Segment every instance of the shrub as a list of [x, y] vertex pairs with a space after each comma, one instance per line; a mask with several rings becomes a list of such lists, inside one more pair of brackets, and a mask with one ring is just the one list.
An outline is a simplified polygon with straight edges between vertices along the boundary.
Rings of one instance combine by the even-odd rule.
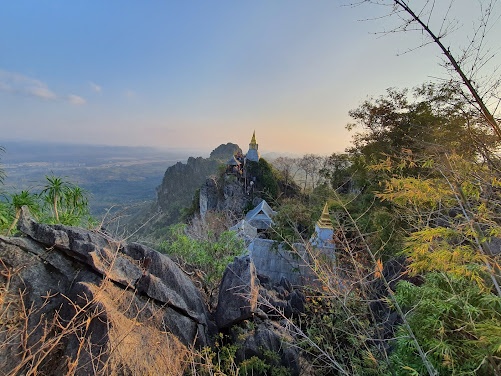
[[246, 165], [247, 173], [247, 178], [256, 178], [255, 189], [259, 191], [263, 191], [265, 195], [267, 195], [269, 199], [273, 201], [277, 199], [279, 195], [279, 188], [276, 176], [271, 166], [265, 159], [261, 158], [258, 162], [248, 161]]
[[216, 289], [226, 267], [235, 257], [244, 254], [245, 250], [245, 245], [243, 240], [239, 239], [234, 232], [230, 231], [222, 232], [216, 240], [208, 233], [207, 239], [199, 240], [193, 239], [188, 236], [185, 231], [187, 225], [180, 224], [170, 227], [169, 239], [159, 244], [157, 248], [160, 251], [179, 258], [182, 261], [197, 269], [198, 273], [202, 276], [203, 289], [210, 295]]

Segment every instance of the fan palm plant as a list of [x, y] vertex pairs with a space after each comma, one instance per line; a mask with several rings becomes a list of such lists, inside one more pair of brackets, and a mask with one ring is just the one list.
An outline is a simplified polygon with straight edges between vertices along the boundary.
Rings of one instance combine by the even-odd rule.
[[26, 190], [24, 190], [19, 193], [11, 195], [11, 205], [15, 210], [15, 214], [14, 219], [9, 227], [7, 231], [7, 235], [9, 235], [16, 225], [19, 219], [22, 206], [27, 206], [32, 211], [37, 211], [38, 207], [37, 197]]
[[43, 188], [44, 188], [41, 193], [45, 195], [45, 201], [51, 205], [56, 221], [59, 222], [59, 211], [58, 207], [60, 204], [66, 189], [71, 186], [71, 184], [59, 177], [53, 175], [49, 176], [45, 176], [47, 182]]

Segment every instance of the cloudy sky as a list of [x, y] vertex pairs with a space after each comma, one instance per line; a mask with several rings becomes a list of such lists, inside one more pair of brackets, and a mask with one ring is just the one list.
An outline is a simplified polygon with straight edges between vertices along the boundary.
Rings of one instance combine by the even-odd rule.
[[[376, 33], [397, 25], [399, 20], [395, 17], [366, 21], [361, 20], [383, 16], [389, 9], [367, 5], [356, 7], [343, 6], [349, 2], [332, 0], [212, 0], [133, 1], [119, 0], [31, 1], [17, 0], [0, 2], [0, 128], [2, 138], [99, 144], [211, 149], [223, 142], [234, 141], [245, 148], [254, 130], [262, 150], [300, 153], [311, 152], [324, 154], [343, 151], [351, 137], [344, 127], [350, 120], [348, 112], [369, 97], [383, 94], [388, 87], [411, 87], [436, 77], [447, 77], [440, 65], [440, 53], [433, 45], [402, 55], [422, 42], [420, 33], [394, 33], [383, 37]], [[450, 13], [457, 20], [456, 31], [447, 41], [453, 49], [467, 41], [478, 17], [476, 0], [456, 0]], [[499, 21], [489, 35], [501, 35]], [[410, 0], [417, 8], [424, 1]], [[437, 23], [443, 13], [436, 11]]]

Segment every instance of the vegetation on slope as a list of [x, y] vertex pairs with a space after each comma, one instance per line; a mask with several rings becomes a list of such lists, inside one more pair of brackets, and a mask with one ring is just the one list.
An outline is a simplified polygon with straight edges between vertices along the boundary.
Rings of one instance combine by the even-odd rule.
[[75, 226], [82, 226], [86, 227], [93, 222], [89, 213], [88, 198], [88, 192], [78, 186], [71, 183], [60, 177], [54, 175], [45, 177], [45, 183], [40, 192], [31, 192], [27, 190], [23, 190], [18, 193], [4, 194], [4, 198], [0, 203], [0, 228], [5, 234], [9, 235], [16, 231], [16, 226], [22, 206], [27, 206], [32, 214], [36, 216], [40, 222], [55, 224], [58, 223]]

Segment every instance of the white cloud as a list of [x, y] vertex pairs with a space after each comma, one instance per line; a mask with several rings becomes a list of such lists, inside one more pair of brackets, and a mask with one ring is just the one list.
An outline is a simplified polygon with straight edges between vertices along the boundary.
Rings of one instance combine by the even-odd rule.
[[45, 86], [36, 86], [32, 87], [29, 87], [25, 88], [25, 93], [44, 99], [56, 99], [57, 97], [55, 93], [50, 90]]
[[57, 96], [54, 92], [50, 90], [46, 84], [36, 79], [17, 73], [0, 70], [0, 90], [7, 92], [32, 96], [48, 100], [57, 98]]
[[68, 101], [72, 104], [77, 105], [81, 105], [86, 103], [86, 100], [83, 98], [79, 96], [72, 94], [71, 93], [68, 97]]
[[48, 85], [41, 81], [15, 72], [8, 72], [0, 69], [0, 91], [15, 94], [38, 98], [46, 100], [67, 100], [69, 103], [77, 105], [85, 104], [86, 100], [78, 95], [72, 94], [67, 96], [57, 95], [56, 93], [49, 89]]
[[89, 82], [89, 85], [92, 89], [93, 90], [97, 93], [101, 93], [102, 91], [102, 87], [97, 84], [93, 82]]

